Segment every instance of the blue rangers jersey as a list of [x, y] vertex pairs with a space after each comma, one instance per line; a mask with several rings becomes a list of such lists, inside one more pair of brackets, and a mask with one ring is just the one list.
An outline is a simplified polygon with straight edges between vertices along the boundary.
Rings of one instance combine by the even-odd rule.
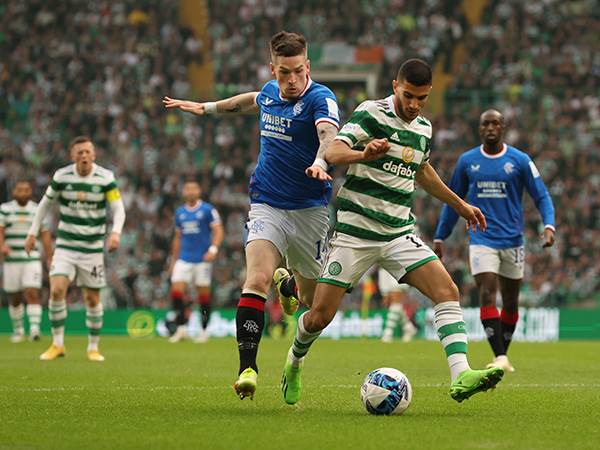
[[221, 223], [220, 217], [217, 211], [211, 204], [199, 201], [197, 205], [191, 208], [186, 205], [181, 206], [175, 210], [175, 225], [181, 234], [179, 259], [191, 263], [198, 263], [203, 261], [203, 257], [210, 247], [212, 240], [212, 225]]
[[315, 125], [321, 122], [328, 122], [339, 128], [339, 116], [336, 98], [330, 89], [309, 79], [305, 89], [297, 99], [290, 101], [281, 97], [277, 81], [271, 79], [256, 97], [256, 102], [260, 109], [260, 152], [256, 168], [250, 180], [249, 192], [251, 203], [265, 203], [278, 209], [299, 209], [327, 205], [331, 197], [331, 183], [309, 178], [305, 173], [306, 168], [312, 165], [319, 147], [319, 141]]
[[[504, 149], [498, 154], [494, 155], [485, 153], [481, 145], [462, 154], [458, 161], [449, 186], [461, 198], [466, 198], [469, 203], [481, 209], [486, 218], [488, 228], [484, 233], [479, 230], [475, 233], [469, 231], [471, 245], [483, 245], [498, 249], [510, 248], [523, 245], [523, 235], [524, 223], [522, 201], [524, 187], [533, 200], [542, 217], [545, 226], [554, 229], [554, 208], [551, 198], [535, 165], [527, 154], [513, 147], [504, 144]], [[458, 214], [451, 208], [444, 204], [435, 235], [435, 240], [444, 240], [449, 236], [458, 219]]]

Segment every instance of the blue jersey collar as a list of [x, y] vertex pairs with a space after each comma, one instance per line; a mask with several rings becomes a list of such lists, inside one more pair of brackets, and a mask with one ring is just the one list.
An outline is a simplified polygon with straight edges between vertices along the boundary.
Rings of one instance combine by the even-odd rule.
[[186, 204], [184, 204], [184, 208], [188, 211], [193, 211], [197, 209], [201, 206], [203, 202], [200, 200], [198, 200], [196, 204], [192, 207], [191, 208]]
[[503, 143], [503, 148], [500, 153], [494, 154], [490, 154], [485, 151], [482, 144], [480, 147], [480, 151], [483, 156], [490, 159], [496, 159], [501, 157], [505, 155], [507, 151], [507, 147], [506, 143]]

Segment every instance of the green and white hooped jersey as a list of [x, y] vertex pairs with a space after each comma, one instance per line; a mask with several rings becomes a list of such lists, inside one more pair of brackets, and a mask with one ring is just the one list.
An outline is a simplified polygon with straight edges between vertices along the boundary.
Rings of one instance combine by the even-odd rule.
[[[35, 215], [38, 204], [30, 200], [25, 206], [20, 206], [16, 200], [0, 204], [0, 227], [4, 227], [5, 237], [5, 244], [11, 248], [10, 254], [5, 257], [5, 262], [12, 263], [39, 261], [40, 257], [39, 246], [37, 242], [35, 248], [29, 255], [25, 252], [24, 243]], [[49, 230], [48, 223], [45, 219], [40, 230]]]
[[348, 144], [352, 149], [361, 150], [373, 139], [388, 138], [391, 148], [387, 155], [376, 161], [356, 163], [350, 165], [343, 185], [337, 195], [338, 212], [337, 216], [336, 231], [364, 239], [379, 241], [390, 241], [400, 236], [413, 232], [415, 219], [411, 212], [415, 187], [415, 176], [420, 167], [429, 160], [432, 131], [431, 123], [420, 115], [409, 124], [395, 114], [393, 95], [380, 100], [367, 100], [357, 107], [336, 138]]
[[106, 230], [107, 214], [107, 204], [120, 198], [120, 194], [116, 185], [114, 174], [109, 170], [94, 164], [91, 173], [84, 177], [77, 174], [75, 163], [56, 171], [50, 184], [45, 193], [49, 200], [58, 202], [60, 206], [59, 223], [57, 233], [56, 248], [83, 253], [103, 253]]

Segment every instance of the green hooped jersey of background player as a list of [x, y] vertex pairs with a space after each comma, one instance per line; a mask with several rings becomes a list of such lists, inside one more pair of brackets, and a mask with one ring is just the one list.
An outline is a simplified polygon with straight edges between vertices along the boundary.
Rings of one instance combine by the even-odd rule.
[[[37, 261], [41, 258], [37, 242], [34, 250], [27, 254], [24, 247], [26, 238], [38, 206], [36, 202], [30, 201], [24, 206], [19, 205], [16, 200], [0, 204], [0, 227], [3, 227], [5, 231], [5, 244], [12, 250], [5, 258], [5, 263], [15, 263]], [[48, 221], [43, 221], [41, 228], [42, 231], [50, 229]]]
[[396, 114], [392, 95], [384, 99], [366, 101], [359, 105], [335, 138], [348, 144], [352, 149], [361, 150], [373, 139], [387, 138], [391, 148], [385, 156], [375, 161], [355, 163], [349, 166], [346, 179], [337, 196], [338, 209], [336, 231], [361, 238], [379, 241], [389, 241], [414, 231], [415, 219], [411, 212], [416, 173], [429, 159], [432, 130], [431, 123], [420, 115], [409, 124]]
[[56, 248], [74, 251], [82, 253], [102, 253], [106, 231], [107, 213], [107, 204], [120, 199], [120, 195], [113, 172], [93, 163], [91, 174], [84, 177], [77, 174], [75, 163], [56, 171], [45, 193], [46, 197], [51, 201], [59, 203], [60, 207], [59, 223], [57, 233]]

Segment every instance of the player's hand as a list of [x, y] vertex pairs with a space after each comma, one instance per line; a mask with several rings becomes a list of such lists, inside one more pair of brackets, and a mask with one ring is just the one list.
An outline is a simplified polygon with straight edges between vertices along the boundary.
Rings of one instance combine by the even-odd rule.
[[475, 233], [478, 227], [480, 231], [485, 232], [487, 225], [485, 217], [479, 208], [476, 207], [465, 202], [456, 210], [460, 216], [466, 219], [466, 226], [467, 232], [470, 228]]
[[29, 255], [30, 252], [34, 250], [36, 243], [36, 236], [32, 235], [27, 235], [24, 246], [25, 252]]
[[203, 261], [208, 262], [212, 262], [216, 259], [219, 249], [217, 245], [213, 244], [211, 244], [211, 245], [207, 251], [203, 256]]
[[3, 244], [1, 248], [0, 249], [0, 253], [5, 256], [9, 255], [11, 251], [11, 249], [7, 244]]
[[322, 168], [318, 166], [314, 165], [309, 167], [305, 170], [305, 174], [310, 178], [312, 178], [323, 181], [331, 181], [332, 177]]
[[433, 247], [434, 253], [437, 255], [440, 260], [443, 258], [444, 249], [443, 248], [443, 242], [439, 242], [435, 241]]
[[362, 153], [363, 161], [373, 161], [378, 159], [385, 155], [391, 148], [388, 140], [384, 138], [385, 139], [375, 139], [369, 142], [365, 148]]
[[120, 246], [120, 234], [115, 232], [111, 232], [108, 239], [108, 243], [107, 247], [109, 252], [113, 252], [119, 248]]
[[166, 108], [170, 109], [174, 108], [178, 108], [183, 111], [192, 113], [198, 115], [203, 115], [206, 113], [204, 103], [195, 102], [191, 101], [174, 99], [166, 96], [163, 99], [163, 104]]
[[555, 231], [549, 228], [545, 228], [542, 236], [541, 236], [544, 240], [543, 248], [547, 248], [553, 246], [553, 245], [555, 241]]

